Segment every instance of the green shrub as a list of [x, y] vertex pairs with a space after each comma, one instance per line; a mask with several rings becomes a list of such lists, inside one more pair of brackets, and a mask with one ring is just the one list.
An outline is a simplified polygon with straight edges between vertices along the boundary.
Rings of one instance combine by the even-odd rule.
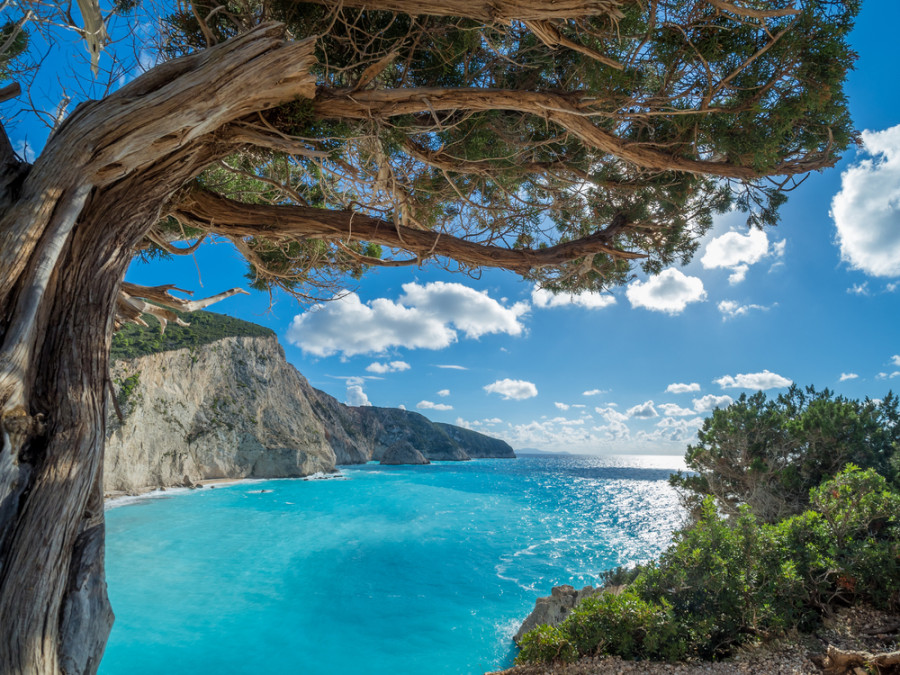
[[620, 594], [605, 593], [593, 596], [582, 602], [564, 622], [561, 628], [574, 645], [580, 655], [603, 654], [616, 655], [626, 659], [645, 658], [672, 660], [684, 657], [686, 648], [679, 626], [673, 617], [671, 609], [665, 601], [657, 603], [644, 600], [633, 591], [627, 590]]
[[741, 505], [749, 505], [757, 517], [772, 523], [809, 509], [810, 490], [834, 476], [848, 463], [875, 470], [887, 479], [894, 489], [900, 489], [900, 410], [899, 399], [890, 392], [881, 400], [854, 400], [834, 395], [832, 391], [793, 386], [786, 392], [771, 400], [762, 391], [748, 397], [745, 393], [727, 408], [715, 410], [698, 432], [698, 443], [688, 446], [685, 459], [689, 474], [677, 474], [670, 480], [679, 490], [686, 506], [694, 513], [705, 496], [714, 496], [720, 509], [733, 516]]
[[[862, 599], [888, 610], [900, 610], [900, 495], [888, 489], [888, 482], [873, 469], [863, 470], [849, 464], [841, 473], [810, 492], [810, 510], [772, 525], [762, 521], [745, 505], [731, 519], [720, 514], [712, 497], [705, 498], [693, 524], [677, 533], [671, 546], [657, 562], [640, 567], [630, 587], [619, 596], [608, 593], [586, 599], [557, 630], [543, 627], [525, 637], [533, 646], [520, 654], [521, 661], [571, 659], [572, 655], [607, 654], [625, 658], [680, 659], [690, 656], [712, 659], [727, 655], [737, 644], [778, 635], [793, 629], [812, 630], [824, 614], [841, 605]], [[607, 578], [621, 580], [626, 573], [615, 569]]]
[[574, 646], [565, 634], [557, 627], [542, 625], [527, 633], [522, 640], [520, 653], [516, 659], [516, 663], [536, 663], [569, 662], [575, 661], [578, 657], [578, 653]]

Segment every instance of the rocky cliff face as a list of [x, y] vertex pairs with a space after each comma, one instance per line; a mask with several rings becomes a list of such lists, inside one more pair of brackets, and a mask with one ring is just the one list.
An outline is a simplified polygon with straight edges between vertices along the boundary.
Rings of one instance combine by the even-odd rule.
[[283, 351], [274, 337], [229, 337], [202, 346], [163, 352], [115, 362], [110, 371], [125, 422], [111, 412], [107, 427], [104, 488], [108, 492], [136, 492], [157, 486], [182, 485], [186, 477], [192, 482], [217, 478], [286, 477], [333, 471], [336, 464], [352, 464], [381, 459], [387, 447], [407, 441], [428, 460], [464, 460], [473, 457], [514, 457], [512, 450], [505, 442], [450, 425], [434, 424], [420, 414], [396, 409], [346, 406], [315, 388], [285, 360]]

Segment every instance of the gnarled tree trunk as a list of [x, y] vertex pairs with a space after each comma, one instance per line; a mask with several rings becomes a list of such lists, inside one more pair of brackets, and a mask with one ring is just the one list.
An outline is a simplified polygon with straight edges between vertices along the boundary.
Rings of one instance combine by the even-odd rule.
[[249, 113], [314, 93], [312, 42], [285, 43], [281, 26], [263, 25], [245, 35], [201, 53], [163, 64], [104, 100], [81, 105], [57, 131], [27, 176], [5, 183], [0, 224], [0, 612], [0, 673], [91, 673], [97, 669], [112, 622], [104, 578], [104, 524], [101, 482], [109, 344], [118, 289], [136, 244], [157, 220], [168, 198], [207, 165], [236, 149], [217, 135], [224, 125]]

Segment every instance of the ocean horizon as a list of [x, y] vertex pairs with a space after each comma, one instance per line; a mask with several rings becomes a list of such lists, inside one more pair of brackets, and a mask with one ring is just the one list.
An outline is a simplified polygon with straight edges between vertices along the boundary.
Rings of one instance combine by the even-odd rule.
[[511, 638], [536, 601], [559, 584], [596, 585], [605, 570], [653, 559], [666, 548], [684, 516], [667, 476], [684, 465], [681, 456], [524, 455], [515, 460], [492, 459], [413, 466], [358, 465], [341, 467], [343, 480], [288, 479], [240, 482], [199, 490], [170, 491], [110, 502], [107, 511], [107, 582], [116, 620], [100, 669], [102, 675], [150, 673], [303, 673], [308, 675], [481, 673], [510, 666], [517, 650]]

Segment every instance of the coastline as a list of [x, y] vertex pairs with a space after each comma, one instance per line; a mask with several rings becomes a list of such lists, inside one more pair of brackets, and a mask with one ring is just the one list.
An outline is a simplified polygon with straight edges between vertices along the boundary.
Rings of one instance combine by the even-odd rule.
[[338, 469], [330, 473], [317, 472], [303, 476], [265, 477], [213, 478], [201, 480], [189, 487], [183, 485], [165, 486], [159, 485], [142, 487], [132, 491], [109, 491], [104, 494], [104, 510], [116, 508], [152, 499], [164, 498], [176, 495], [189, 493], [198, 490], [230, 487], [245, 484], [249, 485], [274, 480], [323, 480], [346, 479], [346, 476]]

